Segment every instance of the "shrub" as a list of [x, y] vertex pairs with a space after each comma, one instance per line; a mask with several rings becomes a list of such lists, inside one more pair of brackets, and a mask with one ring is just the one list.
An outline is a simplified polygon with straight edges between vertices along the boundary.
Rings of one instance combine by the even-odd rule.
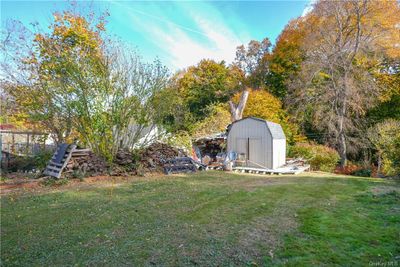
[[359, 165], [356, 164], [349, 161], [348, 161], [346, 166], [342, 167], [341, 166], [337, 166], [335, 170], [335, 173], [340, 174], [357, 176], [364, 177], [376, 177], [377, 175], [376, 170], [377, 170], [375, 166], [373, 165], [369, 165], [364, 162], [363, 164]]
[[362, 169], [362, 166], [357, 165], [349, 161], [348, 161], [346, 165], [347, 166], [341, 167], [343, 166], [337, 166], [335, 170], [335, 173], [339, 174], [350, 175], [354, 175], [352, 174], [361, 169]]
[[47, 165], [51, 158], [52, 158], [53, 152], [48, 150], [41, 150], [40, 152], [36, 154], [33, 158], [34, 165], [36, 169], [43, 170]]
[[164, 138], [162, 141], [174, 147], [176, 147], [185, 150], [186, 152], [190, 152], [192, 147], [192, 138], [188, 132], [184, 131], [178, 131], [172, 135]]
[[231, 123], [231, 117], [230, 113], [227, 108], [225, 104], [217, 104], [219, 105], [209, 106], [207, 109], [209, 116], [205, 118], [205, 119], [194, 124], [192, 138], [196, 138], [205, 136], [226, 131], [226, 127]]
[[358, 170], [357, 170], [352, 173], [352, 175], [356, 176], [367, 177], [371, 177], [372, 175], [372, 171], [371, 169], [367, 169], [363, 168]]
[[289, 153], [289, 157], [300, 157], [306, 159], [311, 166], [312, 170], [319, 170], [323, 171], [332, 172], [337, 164], [339, 159], [339, 155], [337, 151], [327, 146], [310, 143], [300, 143], [291, 147]]
[[376, 149], [379, 163], [382, 163], [382, 169], [384, 174], [391, 176], [399, 175], [400, 173], [400, 121], [393, 119], [388, 119], [384, 121], [375, 125], [368, 130], [367, 135], [369, 139]]
[[35, 171], [33, 172], [41, 171], [45, 168], [48, 162], [51, 158], [53, 153], [51, 151], [47, 150], [42, 150], [33, 156], [20, 156], [14, 155], [5, 163], [1, 166], [5, 172], [17, 172], [21, 171], [24, 172], [28, 172]]

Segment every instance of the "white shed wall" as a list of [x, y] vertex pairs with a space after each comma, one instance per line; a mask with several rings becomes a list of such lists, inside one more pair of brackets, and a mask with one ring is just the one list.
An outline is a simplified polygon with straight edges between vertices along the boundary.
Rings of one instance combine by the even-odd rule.
[[285, 164], [286, 158], [286, 139], [273, 139], [270, 130], [265, 121], [252, 118], [249, 118], [238, 121], [231, 125], [227, 139], [227, 151], [234, 151], [238, 153], [245, 153], [247, 158], [247, 148], [249, 145], [250, 155], [250, 161], [257, 163], [256, 165], [249, 162], [249, 166], [260, 167], [265, 167], [271, 169], [275, 169]]
[[273, 169], [277, 168], [285, 164], [286, 162], [286, 140], [284, 139], [277, 139], [273, 140]]
[[244, 119], [233, 124], [229, 132], [227, 140], [227, 151], [234, 151], [240, 153], [247, 153], [247, 139], [250, 138], [250, 148], [252, 148], [250, 154], [250, 160], [255, 162], [262, 166], [258, 166], [254, 163], [253, 166], [258, 167], [264, 166], [268, 168], [272, 168], [272, 139], [269, 131], [266, 124], [264, 122], [252, 119]]

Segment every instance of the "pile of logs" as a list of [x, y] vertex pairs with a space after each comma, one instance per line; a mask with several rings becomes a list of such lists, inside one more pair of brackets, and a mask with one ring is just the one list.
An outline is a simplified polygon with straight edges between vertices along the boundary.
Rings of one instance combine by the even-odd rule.
[[140, 154], [140, 164], [144, 171], [145, 172], [152, 172], [163, 171], [164, 164], [168, 161], [177, 157], [182, 157], [187, 156], [183, 150], [175, 148], [169, 145], [162, 143], [157, 142], [152, 144], [143, 150]]
[[114, 159], [112, 167], [103, 159], [97, 156], [89, 149], [75, 149], [72, 153], [71, 157], [64, 171], [64, 173], [71, 175], [75, 173], [79, 173], [84, 176], [91, 175], [110, 175], [141, 174], [151, 172], [163, 172], [165, 163], [174, 158], [187, 156], [183, 150], [178, 149], [166, 144], [156, 142], [140, 151], [132, 152], [128, 150], [119, 150]]
[[206, 156], [206, 155], [210, 157], [211, 158], [208, 162], [215, 161], [218, 154], [224, 151], [224, 147], [226, 143], [226, 136], [224, 133], [220, 133], [215, 135], [207, 136], [200, 138], [199, 138], [194, 141], [194, 145], [198, 147], [200, 151], [202, 157]]
[[89, 173], [95, 175], [101, 175], [107, 173], [109, 166], [105, 160], [100, 157], [96, 156], [90, 149], [75, 149], [72, 153], [71, 158], [68, 163], [64, 171], [68, 173], [75, 172], [79, 172], [83, 174]]
[[124, 150], [122, 149], [118, 151], [114, 159], [114, 163], [118, 165], [125, 166], [131, 165], [135, 163], [135, 161], [134, 154], [128, 150]]

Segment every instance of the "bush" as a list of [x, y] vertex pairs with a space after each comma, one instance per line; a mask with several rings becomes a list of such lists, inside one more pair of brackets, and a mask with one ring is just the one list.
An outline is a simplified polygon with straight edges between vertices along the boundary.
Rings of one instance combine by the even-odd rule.
[[376, 172], [377, 168], [373, 165], [369, 165], [364, 163], [360, 165], [358, 165], [349, 161], [348, 161], [346, 166], [343, 167], [339, 166], [335, 169], [335, 173], [340, 174], [346, 175], [350, 175], [364, 177], [376, 177], [377, 173]]
[[53, 152], [48, 150], [41, 150], [40, 152], [36, 154], [33, 158], [33, 163], [36, 169], [43, 170], [47, 165], [51, 158], [52, 158]]
[[17, 172], [21, 171], [23, 172], [38, 171], [42, 171], [46, 166], [48, 162], [51, 158], [53, 153], [50, 151], [46, 150], [42, 150], [33, 156], [13, 156], [1, 167], [7, 172]]
[[347, 166], [341, 167], [343, 166], [337, 166], [335, 170], [335, 173], [339, 174], [348, 175], [352, 175], [357, 171], [358, 171], [363, 168], [362, 167], [351, 162], [349, 160], [346, 165]]
[[225, 132], [227, 127], [231, 122], [231, 116], [226, 105], [222, 104], [217, 104], [219, 105], [209, 106], [207, 109], [209, 116], [202, 120], [194, 124], [192, 138], [197, 138], [222, 132]]
[[365, 177], [371, 177], [372, 175], [372, 170], [370, 169], [363, 169], [365, 168], [357, 170], [353, 172], [352, 171], [352, 175], [356, 176]]
[[339, 155], [337, 151], [327, 146], [310, 143], [300, 143], [291, 147], [289, 151], [289, 157], [300, 157], [306, 159], [311, 166], [311, 169], [324, 171], [331, 172], [335, 169], [339, 159]]
[[189, 153], [191, 153], [190, 152], [192, 148], [192, 138], [190, 134], [188, 132], [184, 131], [179, 131], [170, 136], [164, 138], [162, 141], [166, 143], [171, 146], [182, 149]]
[[389, 176], [395, 176], [400, 174], [400, 121], [393, 119], [388, 119], [368, 129], [367, 135], [377, 152], [378, 160], [382, 163], [382, 167], [383, 173]]

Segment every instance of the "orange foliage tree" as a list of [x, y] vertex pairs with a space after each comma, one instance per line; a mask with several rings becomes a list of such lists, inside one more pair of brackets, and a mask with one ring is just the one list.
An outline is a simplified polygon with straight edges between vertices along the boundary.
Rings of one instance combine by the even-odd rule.
[[[277, 123], [281, 124], [286, 136], [288, 143], [292, 144], [296, 142], [306, 140], [303, 136], [299, 135], [297, 126], [289, 121], [289, 118], [286, 112], [282, 107], [282, 102], [278, 98], [274, 96], [270, 93], [265, 90], [254, 90], [249, 89], [249, 96], [244, 110], [243, 117], [256, 117]], [[234, 94], [233, 101], [238, 102], [240, 98], [240, 93]]]
[[[345, 166], [348, 155], [354, 154], [367, 143], [364, 132], [366, 126], [364, 119], [368, 110], [378, 103], [378, 99], [385, 88], [381, 86], [375, 74], [382, 72], [381, 64], [387, 58], [399, 57], [400, 51], [399, 45], [400, 41], [399, 29], [400, 7], [397, 1], [376, 1], [361, 0], [357, 1], [319, 1], [315, 3], [313, 9], [306, 17], [300, 18], [302, 24], [308, 29], [300, 40], [300, 51], [304, 52], [304, 57], [300, 63], [299, 70], [287, 83], [290, 91], [286, 102], [293, 112], [301, 119], [307, 116], [310, 123], [326, 137], [325, 141], [338, 149], [341, 159], [341, 165]], [[301, 26], [298, 33], [302, 33]]]

